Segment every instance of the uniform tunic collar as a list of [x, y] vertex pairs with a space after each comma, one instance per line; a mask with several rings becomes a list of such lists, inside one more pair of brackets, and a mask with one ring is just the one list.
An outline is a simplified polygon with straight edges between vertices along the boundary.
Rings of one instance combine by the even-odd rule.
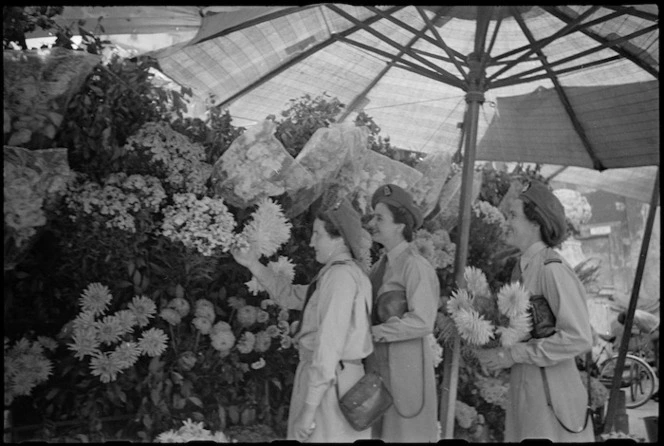
[[391, 250], [387, 252], [388, 263], [389, 262], [393, 262], [408, 248], [409, 244], [409, 243], [405, 240], [401, 242]]

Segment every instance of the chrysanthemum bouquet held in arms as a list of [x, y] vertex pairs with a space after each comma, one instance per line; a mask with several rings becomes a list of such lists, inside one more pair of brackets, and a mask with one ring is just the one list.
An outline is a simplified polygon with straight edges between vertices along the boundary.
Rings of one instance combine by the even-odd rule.
[[69, 348], [77, 359], [83, 360], [89, 355], [91, 373], [99, 378], [102, 383], [108, 383], [116, 380], [118, 374], [133, 366], [140, 356], [158, 357], [166, 350], [168, 337], [160, 328], [147, 328], [156, 311], [156, 305], [153, 300], [145, 296], [135, 296], [125, 309], [118, 310], [113, 315], [105, 315], [113, 297], [107, 287], [99, 283], [91, 283], [82, 294], [79, 300], [81, 311], [73, 321], [73, 336]]
[[512, 283], [504, 285], [495, 296], [491, 293], [486, 277], [482, 271], [473, 267], [465, 267], [464, 276], [468, 288], [454, 291], [447, 304], [447, 310], [462, 340], [472, 348], [481, 348], [508, 347], [528, 338], [532, 323], [528, 309], [530, 305], [529, 300], [529, 293], [518, 283]]

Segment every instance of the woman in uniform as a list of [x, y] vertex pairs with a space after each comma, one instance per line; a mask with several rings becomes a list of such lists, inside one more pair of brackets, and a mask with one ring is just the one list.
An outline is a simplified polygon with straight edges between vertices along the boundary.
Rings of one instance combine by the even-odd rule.
[[382, 419], [372, 427], [372, 437], [388, 442], [436, 442], [438, 438], [437, 411], [437, 396], [432, 355], [426, 336], [433, 332], [439, 301], [440, 286], [435, 269], [409, 242], [413, 240], [413, 233], [423, 222], [421, 211], [414, 205], [412, 197], [403, 189], [392, 183], [378, 188], [371, 198], [374, 214], [368, 225], [373, 240], [383, 246], [383, 253], [370, 272], [374, 297], [372, 336], [374, 343], [374, 353], [367, 360], [367, 370], [377, 372], [386, 384], [395, 402]]
[[331, 209], [318, 214], [314, 221], [310, 245], [315, 251], [317, 262], [324, 265], [310, 285], [293, 285], [281, 280], [259, 261], [258, 255], [252, 250], [233, 250], [232, 254], [238, 263], [248, 268], [274, 300], [287, 308], [302, 310], [303, 314], [294, 339], [299, 351], [300, 361], [296, 370], [289, 411], [287, 439], [310, 442], [349, 442], [370, 438], [370, 429], [360, 432], [354, 430], [341, 413], [335, 387], [338, 383], [341, 396], [365, 374], [363, 361], [372, 351], [369, 317], [372, 284], [358, 261], [363, 258], [363, 242], [360, 216], [345, 199]]
[[560, 202], [544, 183], [534, 181], [526, 184], [518, 197], [510, 203], [507, 218], [506, 242], [520, 250], [521, 256], [515, 268], [524, 287], [534, 296], [543, 295], [555, 320], [555, 328], [550, 336], [530, 339], [508, 348], [499, 348], [479, 351], [479, 360], [490, 370], [510, 368], [510, 383], [506, 413], [505, 442], [519, 442], [525, 439], [543, 438], [555, 442], [593, 442], [594, 438], [592, 421], [587, 419], [587, 393], [576, 366], [575, 357], [590, 350], [592, 346], [592, 336], [584, 288], [574, 271], [553, 249], [565, 239], [566, 223], [564, 209]]

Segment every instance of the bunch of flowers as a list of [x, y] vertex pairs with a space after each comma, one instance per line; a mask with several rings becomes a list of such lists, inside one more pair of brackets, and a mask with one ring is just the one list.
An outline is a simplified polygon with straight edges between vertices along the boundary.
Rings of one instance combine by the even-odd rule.
[[576, 232], [579, 232], [581, 225], [589, 222], [592, 216], [591, 206], [586, 198], [580, 193], [574, 190], [568, 189], [558, 189], [553, 191], [554, 195], [560, 200], [564, 208], [566, 218], [568, 222]]
[[72, 322], [73, 328], [72, 342], [68, 346], [78, 360], [83, 360], [89, 355], [91, 373], [99, 378], [101, 382], [106, 383], [116, 380], [119, 373], [133, 366], [142, 355], [153, 357], [160, 356], [167, 348], [168, 337], [160, 328], [147, 328], [156, 311], [156, 306], [153, 300], [145, 296], [135, 296], [126, 308], [109, 315], [105, 315], [113, 299], [109, 289], [100, 283], [90, 283], [79, 299], [80, 312]]
[[416, 246], [421, 254], [437, 269], [442, 269], [453, 266], [456, 249], [456, 245], [451, 240], [448, 232], [443, 229], [437, 229], [432, 233], [425, 229], [421, 229], [416, 231], [414, 239], [411, 243]]
[[[165, 185], [175, 192], [186, 192], [196, 194], [204, 194], [207, 190], [206, 183], [210, 176], [213, 167], [205, 161], [206, 156], [204, 147], [200, 144], [191, 142], [188, 137], [176, 131], [167, 122], [147, 122], [135, 134], [128, 138], [127, 143], [124, 148], [129, 155], [130, 160], [135, 157], [134, 163], [143, 171], [147, 165], [152, 173], [163, 180]], [[129, 170], [135, 169], [134, 164]]]
[[486, 402], [500, 407], [506, 410], [507, 402], [507, 393], [509, 389], [509, 383], [506, 376], [484, 376], [480, 373], [476, 373], [476, 377], [475, 384], [479, 390], [479, 394]]
[[291, 231], [292, 225], [285, 216], [280, 205], [269, 198], [264, 198], [259, 201], [257, 208], [253, 213], [250, 220], [243, 229], [242, 233], [238, 235], [236, 244], [240, 246], [245, 243], [256, 249], [260, 256], [270, 257], [285, 243], [289, 240]]
[[10, 340], [5, 336], [4, 343], [4, 401], [5, 407], [10, 406], [16, 397], [30, 395], [34, 387], [46, 381], [52, 371], [52, 362], [44, 354], [44, 349], [52, 351], [57, 348], [57, 343], [52, 338], [38, 337], [37, 341], [32, 342], [24, 337], [17, 341], [10, 347]]
[[173, 197], [173, 204], [168, 206], [164, 210], [164, 217], [161, 227], [161, 233], [174, 242], [181, 242], [187, 247], [195, 249], [203, 255], [212, 256], [217, 251], [225, 252], [231, 247], [235, 240], [234, 230], [236, 223], [233, 215], [226, 206], [222, 198], [212, 198], [205, 196], [199, 199], [192, 193], [175, 193]]
[[199, 441], [225, 443], [230, 442], [221, 430], [214, 433], [204, 428], [203, 422], [196, 423], [189, 419], [183, 421], [183, 422], [183, 426], [176, 430], [169, 430], [160, 434], [155, 438], [155, 442], [160, 443], [183, 443], [193, 441]]
[[447, 304], [447, 310], [450, 315], [461, 338], [472, 347], [481, 347], [490, 348], [499, 345], [507, 347], [526, 339], [531, 328], [531, 320], [529, 312], [529, 293], [518, 283], [512, 283], [504, 285], [494, 298], [491, 294], [486, 277], [482, 271], [473, 267], [465, 267], [464, 276], [468, 288], [454, 291]]
[[284, 172], [294, 161], [292, 157], [274, 135], [277, 124], [272, 120], [267, 119], [247, 129], [242, 135], [235, 139], [214, 166], [211, 175], [215, 193], [223, 197], [233, 205], [244, 208], [254, 203], [259, 199], [283, 194], [286, 190]]
[[86, 180], [84, 176], [79, 177], [77, 183], [71, 185], [64, 200], [70, 211], [70, 219], [75, 222], [83, 215], [101, 218], [107, 228], [115, 228], [134, 233], [137, 229], [137, 217], [140, 212], [157, 213], [166, 195], [159, 179], [152, 176], [135, 174], [129, 175], [123, 172], [110, 174], [101, 184], [94, 181]]

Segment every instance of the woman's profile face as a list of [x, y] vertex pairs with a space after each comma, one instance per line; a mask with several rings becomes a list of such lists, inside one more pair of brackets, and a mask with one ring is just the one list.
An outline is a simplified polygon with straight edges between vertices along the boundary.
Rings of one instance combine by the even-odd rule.
[[517, 247], [522, 253], [532, 244], [541, 239], [539, 225], [527, 219], [523, 210], [523, 201], [519, 199], [513, 199], [509, 205], [506, 217], [506, 223], [505, 242], [509, 245]]
[[316, 261], [322, 264], [324, 264], [328, 262], [332, 255], [340, 251], [344, 244], [343, 237], [331, 237], [327, 231], [326, 232], [324, 221], [315, 218], [309, 247], [314, 248]]
[[393, 215], [388, 206], [381, 202], [376, 205], [372, 219], [368, 222], [368, 227], [374, 241], [384, 246], [390, 246], [397, 243], [403, 239], [403, 233], [404, 223], [395, 223]]

